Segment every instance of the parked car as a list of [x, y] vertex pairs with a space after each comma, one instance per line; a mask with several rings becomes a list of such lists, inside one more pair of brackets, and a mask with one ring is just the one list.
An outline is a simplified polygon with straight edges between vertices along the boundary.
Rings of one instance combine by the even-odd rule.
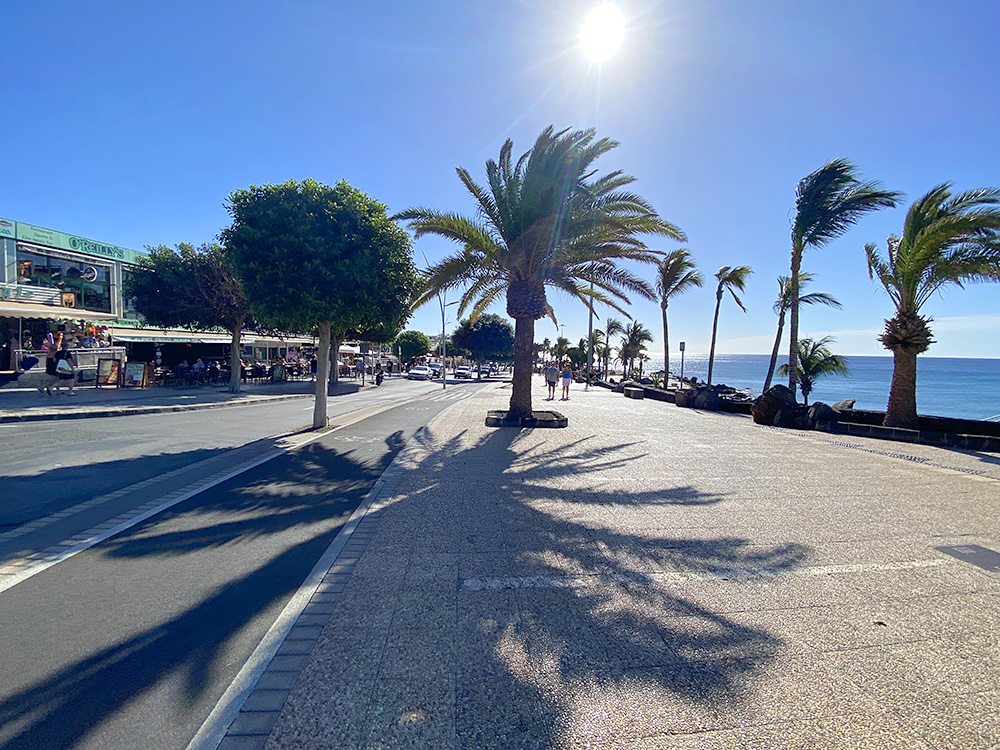
[[432, 376], [432, 371], [430, 367], [420, 365], [412, 367], [405, 376], [409, 379], [420, 380], [429, 380]]
[[459, 378], [472, 379], [472, 371], [470, 367], [466, 366], [458, 366], [454, 372], [454, 376], [457, 380]]

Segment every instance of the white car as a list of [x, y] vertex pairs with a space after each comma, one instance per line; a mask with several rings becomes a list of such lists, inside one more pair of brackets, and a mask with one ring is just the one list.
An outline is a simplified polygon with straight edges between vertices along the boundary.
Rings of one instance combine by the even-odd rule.
[[432, 376], [432, 372], [430, 368], [426, 366], [421, 365], [412, 367], [406, 374], [407, 379], [422, 380], [430, 380]]
[[454, 371], [454, 376], [457, 380], [458, 378], [471, 379], [472, 377], [472, 371], [470, 367], [464, 366], [458, 366]]

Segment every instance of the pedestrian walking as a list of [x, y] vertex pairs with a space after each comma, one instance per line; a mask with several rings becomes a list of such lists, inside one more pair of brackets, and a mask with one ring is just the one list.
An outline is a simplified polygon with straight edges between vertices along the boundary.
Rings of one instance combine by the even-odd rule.
[[572, 378], [572, 372], [571, 365], [567, 363], [562, 373], [562, 400], [569, 400], [569, 391]]
[[64, 340], [61, 347], [55, 355], [55, 368], [57, 377], [56, 388], [58, 394], [61, 384], [66, 384], [68, 388], [68, 396], [76, 396], [75, 389], [75, 379], [76, 369], [73, 360], [73, 354], [69, 350], [69, 342]]
[[547, 400], [553, 400], [555, 397], [555, 390], [559, 375], [559, 370], [554, 363], [550, 363], [550, 364], [545, 371], [545, 377], [548, 389], [548, 396]]

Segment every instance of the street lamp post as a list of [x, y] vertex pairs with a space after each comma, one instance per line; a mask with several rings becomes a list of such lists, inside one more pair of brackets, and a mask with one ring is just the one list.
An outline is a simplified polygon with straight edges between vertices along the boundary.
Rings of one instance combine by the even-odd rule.
[[[593, 351], [594, 347], [593, 336], [593, 297], [591, 297], [588, 319], [588, 331], [587, 348], [588, 352], [587, 363], [587, 369], [585, 375], [585, 391], [588, 391], [590, 382], [593, 364]], [[591, 294], [593, 294], [594, 285], [593, 280], [590, 285]]]
[[441, 308], [442, 322], [441, 354], [442, 376], [442, 388], [446, 390], [446, 356], [445, 311], [446, 307], [458, 304], [459, 300], [451, 303], [445, 303], [442, 296], [438, 295], [439, 304]]

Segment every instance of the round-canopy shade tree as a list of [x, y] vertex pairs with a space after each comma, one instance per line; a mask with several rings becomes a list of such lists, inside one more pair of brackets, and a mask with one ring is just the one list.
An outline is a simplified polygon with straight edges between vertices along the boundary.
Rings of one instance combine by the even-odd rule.
[[622, 260], [654, 263], [662, 253], [648, 249], [640, 237], [649, 233], [684, 240], [681, 230], [663, 220], [643, 198], [625, 189], [635, 179], [618, 171], [595, 178], [593, 162], [619, 144], [607, 138], [597, 139], [593, 130], [556, 132], [550, 126], [541, 132], [532, 148], [514, 162], [510, 139], [502, 146], [498, 160], [486, 163], [487, 186], [478, 185], [464, 168], [457, 168], [458, 176], [476, 201], [478, 216], [474, 218], [422, 208], [411, 208], [394, 217], [409, 222], [417, 237], [433, 233], [454, 240], [462, 249], [429, 269], [423, 302], [440, 292], [462, 287], [459, 315], [470, 308], [472, 320], [505, 295], [508, 313], [515, 321], [514, 369], [509, 417], [520, 420], [531, 419], [532, 346], [535, 321], [546, 315], [555, 318], [546, 297], [546, 287], [558, 288], [592, 308], [597, 301], [621, 310], [630, 292], [652, 300], [654, 292], [644, 280], [619, 264]]
[[407, 360], [426, 355], [430, 349], [432, 345], [430, 338], [425, 334], [419, 331], [411, 330], [401, 332], [394, 342], [394, 346], [398, 348], [402, 359]]
[[[798, 349], [799, 313], [799, 284], [803, 252], [810, 247], [822, 247], [841, 236], [866, 213], [886, 207], [895, 207], [902, 194], [883, 190], [878, 182], [862, 182], [858, 180], [856, 167], [847, 159], [835, 159], [799, 181], [796, 196], [796, 211], [791, 230], [792, 241], [790, 275], [789, 361], [795, 361]], [[796, 389], [797, 368], [790, 368], [789, 373], [789, 387], [794, 393]]]
[[937, 186], [911, 205], [905, 219], [902, 237], [889, 236], [887, 256], [882, 257], [873, 243], [865, 245], [869, 274], [882, 284], [896, 308], [896, 314], [886, 322], [879, 341], [893, 353], [894, 367], [884, 425], [916, 429], [918, 425], [916, 398], [917, 355], [927, 350], [933, 342], [929, 319], [920, 315], [921, 307], [934, 293], [951, 284], [960, 286], [969, 282], [1000, 281], [1000, 189], [977, 189], [953, 195], [950, 182]]
[[151, 247], [124, 279], [124, 294], [133, 299], [136, 308], [149, 324], [164, 327], [185, 327], [195, 329], [225, 328], [231, 335], [230, 360], [231, 364], [229, 392], [238, 393], [241, 385], [240, 348], [241, 334], [250, 317], [249, 304], [228, 252], [218, 244], [203, 245], [198, 248], [182, 242], [173, 250], [164, 246]]
[[256, 318], [281, 330], [300, 332], [318, 331], [319, 347], [314, 428], [325, 427], [331, 341], [338, 345], [350, 331], [382, 331], [390, 338], [407, 321], [417, 278], [406, 233], [387, 218], [385, 207], [343, 181], [332, 187], [308, 179], [301, 182], [289, 181], [279, 185], [253, 186], [230, 194], [228, 208], [234, 222], [221, 235], [243, 280]]
[[485, 359], [509, 359], [513, 353], [514, 331], [509, 322], [494, 314], [483, 314], [474, 321], [463, 319], [452, 335], [451, 344], [458, 348], [468, 351], [479, 366], [479, 380], [482, 376], [482, 364]]

